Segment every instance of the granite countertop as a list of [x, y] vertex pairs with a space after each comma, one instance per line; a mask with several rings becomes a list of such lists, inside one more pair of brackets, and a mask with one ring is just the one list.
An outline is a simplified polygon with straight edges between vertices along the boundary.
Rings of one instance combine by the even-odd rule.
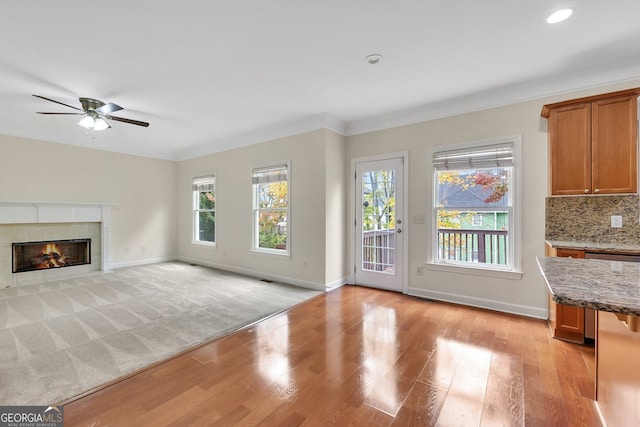
[[616, 242], [610, 243], [606, 243], [590, 241], [580, 241], [558, 240], [546, 240], [546, 242], [554, 248], [575, 249], [594, 252], [609, 253], [640, 254], [640, 244], [630, 243], [622, 243]]
[[603, 311], [640, 316], [640, 263], [591, 259], [578, 259], [562, 257], [537, 257], [538, 264], [555, 302], [566, 305], [583, 307]]

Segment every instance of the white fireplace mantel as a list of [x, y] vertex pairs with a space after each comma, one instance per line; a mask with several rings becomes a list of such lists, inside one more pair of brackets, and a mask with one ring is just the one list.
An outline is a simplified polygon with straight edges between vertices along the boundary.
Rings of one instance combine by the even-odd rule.
[[110, 268], [110, 236], [111, 208], [116, 204], [110, 203], [80, 203], [58, 202], [0, 202], [0, 224], [35, 224], [89, 222], [100, 222], [102, 227], [102, 234], [101, 238], [102, 246], [101, 254], [102, 256], [101, 269], [107, 272]]

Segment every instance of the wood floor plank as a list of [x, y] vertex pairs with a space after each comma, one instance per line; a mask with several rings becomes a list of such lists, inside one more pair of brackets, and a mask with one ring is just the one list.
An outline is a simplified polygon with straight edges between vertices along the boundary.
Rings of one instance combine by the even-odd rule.
[[501, 353], [495, 346], [492, 358], [484, 401], [481, 425], [486, 426], [525, 426], [524, 414], [525, 410], [523, 389], [521, 385], [523, 381], [523, 366], [522, 359]]
[[65, 405], [65, 426], [144, 426], [148, 425], [293, 426], [457, 426], [600, 426], [593, 400], [595, 359], [593, 347], [579, 346], [553, 340], [544, 321], [457, 305], [423, 300], [395, 293], [352, 286], [346, 286], [150, 369]]
[[468, 343], [450, 343], [452, 352], [459, 353], [458, 365], [439, 415], [438, 425], [447, 426], [459, 426], [480, 425], [490, 368], [492, 350], [474, 346]]
[[446, 395], [447, 391], [431, 385], [420, 382], [415, 382], [413, 387], [400, 410], [394, 419], [393, 426], [435, 426]]

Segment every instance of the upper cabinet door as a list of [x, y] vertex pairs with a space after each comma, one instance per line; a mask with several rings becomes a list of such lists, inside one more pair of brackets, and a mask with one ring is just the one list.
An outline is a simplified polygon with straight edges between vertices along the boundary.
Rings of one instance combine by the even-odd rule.
[[640, 93], [640, 87], [611, 93], [560, 102], [543, 106], [541, 115], [549, 119], [550, 165], [550, 195], [607, 194], [618, 194], [637, 193], [637, 156], [638, 134], [637, 111], [637, 100]]
[[637, 193], [637, 96], [608, 99], [592, 102], [592, 186], [594, 194]]
[[551, 109], [549, 113], [549, 131], [551, 170], [551, 195], [560, 195], [591, 194], [591, 103], [584, 103]]

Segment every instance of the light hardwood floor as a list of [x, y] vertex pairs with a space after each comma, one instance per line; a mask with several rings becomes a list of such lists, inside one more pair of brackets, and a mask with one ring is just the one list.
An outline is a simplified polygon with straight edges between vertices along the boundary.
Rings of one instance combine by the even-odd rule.
[[426, 301], [399, 294], [353, 286], [345, 286], [313, 299], [284, 313], [207, 345], [85, 397], [65, 405], [65, 426], [187, 426], [210, 425], [319, 426], [323, 425], [388, 426], [601, 426], [594, 404], [595, 361], [593, 348], [564, 343], [551, 338], [545, 321], [450, 304]]

